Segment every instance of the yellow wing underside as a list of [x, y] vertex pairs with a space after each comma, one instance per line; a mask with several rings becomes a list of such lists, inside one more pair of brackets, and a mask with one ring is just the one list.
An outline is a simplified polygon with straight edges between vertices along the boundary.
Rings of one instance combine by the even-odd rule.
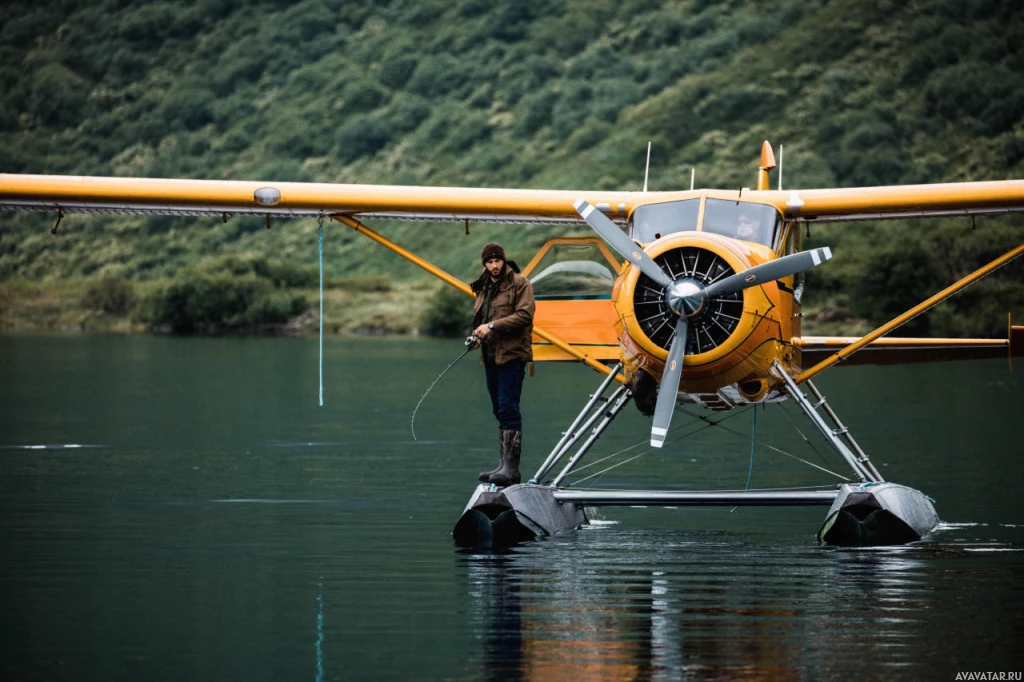
[[[505, 222], [582, 223], [572, 204], [581, 197], [621, 224], [637, 206], [698, 197], [741, 198], [737, 190], [700, 190], [685, 192], [632, 192], [439, 187], [273, 182], [0, 174], [0, 209], [101, 213], [200, 215], [249, 214], [279, 216], [349, 215], [363, 218]], [[742, 191], [742, 200], [771, 204], [792, 221], [817, 222], [1017, 212], [1024, 210], [1024, 180], [903, 186], [775, 191]]]

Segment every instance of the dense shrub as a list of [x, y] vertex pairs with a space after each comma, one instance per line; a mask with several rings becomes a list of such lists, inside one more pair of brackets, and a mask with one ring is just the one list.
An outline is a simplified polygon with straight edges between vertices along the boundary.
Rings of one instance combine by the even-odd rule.
[[473, 65], [452, 55], [429, 56], [420, 61], [410, 78], [406, 87], [413, 92], [425, 97], [434, 98], [456, 90], [472, 79], [473, 75]]
[[402, 88], [408, 81], [416, 67], [417, 63], [417, 59], [411, 55], [401, 54], [386, 60], [382, 63], [378, 74], [380, 81], [384, 86], [395, 89]]
[[386, 99], [387, 93], [385, 90], [373, 83], [367, 82], [361, 82], [354, 85], [347, 90], [344, 96], [345, 110], [353, 112], [363, 112], [371, 110], [377, 107]]
[[383, 293], [391, 291], [393, 287], [393, 282], [389, 277], [382, 275], [362, 275], [360, 276], [355, 276], [332, 279], [329, 283], [330, 286], [354, 292], [372, 292]]
[[517, 132], [528, 137], [550, 122], [554, 106], [558, 99], [558, 94], [550, 90], [544, 90], [537, 92], [533, 92], [522, 99], [517, 126]]
[[[908, 310], [938, 291], [945, 285], [935, 264], [918, 242], [904, 238], [890, 243], [867, 264], [857, 281], [852, 292], [851, 307], [855, 314], [876, 324], [882, 324]], [[912, 336], [927, 335], [929, 327], [929, 317], [919, 316], [898, 329], [893, 335], [900, 336]]]
[[468, 296], [460, 291], [445, 284], [437, 293], [424, 313], [422, 325], [426, 334], [441, 337], [452, 337], [461, 336], [469, 333], [472, 322], [472, 303]]
[[405, 133], [413, 130], [430, 116], [431, 108], [427, 101], [420, 97], [413, 95], [404, 94], [393, 99], [389, 106], [383, 110], [383, 119], [385, 124], [393, 128], [396, 132]]
[[276, 290], [268, 280], [251, 275], [240, 276], [198, 274], [184, 277], [153, 293], [140, 307], [142, 321], [156, 328], [166, 327], [174, 333], [208, 333], [233, 329], [283, 324], [290, 318], [302, 312], [306, 304], [302, 296]]
[[595, 96], [594, 88], [587, 82], [570, 83], [562, 92], [552, 111], [553, 131], [558, 138], [567, 138], [586, 118]]
[[318, 267], [312, 266], [300, 265], [292, 261], [269, 259], [260, 254], [247, 253], [213, 257], [202, 262], [199, 268], [206, 274], [226, 274], [239, 277], [249, 275], [268, 280], [273, 286], [281, 288], [300, 288], [317, 286], [319, 279]]
[[257, 254], [241, 254], [210, 258], [183, 272], [171, 283], [152, 292], [139, 303], [137, 315], [141, 321], [155, 328], [166, 328], [175, 333], [208, 333], [234, 329], [279, 325], [302, 312], [306, 306], [305, 298], [289, 289], [313, 287], [319, 282], [316, 267], [298, 265], [293, 262], [269, 259]]
[[108, 314], [119, 316], [127, 315], [132, 309], [136, 302], [136, 296], [133, 285], [122, 277], [110, 274], [105, 274], [88, 284], [82, 300], [83, 307]]
[[212, 110], [215, 97], [211, 91], [203, 87], [187, 85], [171, 91], [161, 106], [159, 114], [164, 120], [173, 125], [188, 130], [194, 130], [213, 120]]
[[454, 151], [465, 152], [475, 145], [483, 142], [490, 136], [490, 128], [485, 114], [467, 109], [458, 108], [449, 115], [454, 122], [448, 132], [446, 147]]
[[391, 138], [391, 131], [387, 124], [375, 117], [361, 115], [350, 118], [337, 132], [335, 138], [336, 143], [335, 148], [336, 153], [343, 162], [351, 162], [362, 156], [375, 153], [387, 145]]
[[30, 103], [33, 111], [43, 123], [50, 125], [73, 125], [84, 115], [82, 110], [88, 99], [89, 83], [62, 64], [46, 64], [36, 72], [32, 80]]

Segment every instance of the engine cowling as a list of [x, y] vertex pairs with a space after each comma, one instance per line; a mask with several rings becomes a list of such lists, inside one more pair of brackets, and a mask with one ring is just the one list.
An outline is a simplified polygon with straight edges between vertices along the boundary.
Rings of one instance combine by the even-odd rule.
[[[689, 315], [686, 354], [696, 355], [713, 350], [725, 343], [735, 330], [741, 318], [743, 309], [743, 291], [716, 296], [705, 301], [699, 310]], [[632, 302], [638, 325], [642, 333], [654, 344], [667, 351], [671, 342], [678, 316], [670, 308], [665, 298], [665, 290], [641, 272], [633, 292]], [[718, 280], [733, 274], [735, 270], [721, 255], [703, 246], [683, 246], [666, 250], [653, 260], [674, 279], [683, 276], [705, 287]]]
[[[744, 359], [758, 342], [754, 337], [766, 336], [765, 317], [774, 305], [759, 285], [748, 289], [710, 297], [698, 310], [689, 313], [684, 380], [720, 378], [723, 385], [737, 380], [735, 372], [728, 371]], [[626, 353], [627, 372], [642, 368], [657, 377], [661, 374], [675, 330], [678, 317], [669, 307], [663, 288], [637, 269], [632, 269], [626, 274], [616, 292], [615, 301], [621, 324], [620, 340]], [[647, 245], [645, 250], [672, 279], [687, 278], [704, 287], [765, 261], [772, 254], [756, 252], [743, 242], [709, 233], [683, 232], [664, 237]], [[712, 380], [707, 389], [720, 382]]]

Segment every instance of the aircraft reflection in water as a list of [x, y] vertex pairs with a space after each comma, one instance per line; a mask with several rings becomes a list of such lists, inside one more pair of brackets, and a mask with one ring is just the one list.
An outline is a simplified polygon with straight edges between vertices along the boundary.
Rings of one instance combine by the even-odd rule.
[[567, 547], [546, 543], [535, 552], [473, 553], [462, 557], [471, 604], [470, 621], [480, 631], [482, 676], [502, 680], [657, 679], [745, 679], [796, 680], [832, 676], [837, 660], [849, 671], [849, 661], [858, 659], [882, 666], [905, 669], [930, 664], [919, 659], [930, 635], [920, 616], [940, 606], [932, 575], [937, 557], [915, 556], [913, 548], [862, 553], [821, 551], [816, 548], [770, 547], [699, 537], [680, 541], [677, 534], [617, 537], [613, 545], [590, 537], [596, 530]]
[[[939, 361], [1024, 354], [1024, 327], [1009, 325], [1006, 339], [933, 339], [883, 338], [902, 324], [1024, 253], [1023, 243], [864, 337], [808, 337], [800, 329], [803, 273], [833, 257], [829, 248], [801, 251], [801, 226], [809, 223], [1008, 213], [1024, 210], [1024, 180], [864, 188], [770, 190], [769, 174], [776, 166], [771, 146], [763, 143], [755, 190], [693, 190], [686, 192], [623, 192], [487, 189], [152, 179], [89, 178], [0, 174], [0, 209], [54, 211], [60, 217], [73, 212], [228, 216], [238, 214], [271, 217], [307, 216], [340, 221], [471, 296], [470, 286], [365, 226], [364, 219], [459, 220], [498, 223], [587, 224], [598, 237], [549, 240], [524, 270], [538, 293], [534, 332], [535, 361], [579, 361], [606, 376], [602, 384], [528, 483], [498, 489], [486, 483], [475, 490], [452, 534], [459, 543], [482, 546], [507, 543], [575, 528], [587, 522], [586, 507], [606, 505], [831, 505], [818, 537], [824, 542], [847, 545], [896, 544], [918, 540], [935, 527], [939, 519], [927, 495], [885, 480], [810, 379], [834, 364]], [[815, 490], [575, 490], [565, 480], [629, 401], [652, 418], [650, 446], [663, 447], [677, 406], [688, 402], [715, 411], [792, 399], [852, 473]]]

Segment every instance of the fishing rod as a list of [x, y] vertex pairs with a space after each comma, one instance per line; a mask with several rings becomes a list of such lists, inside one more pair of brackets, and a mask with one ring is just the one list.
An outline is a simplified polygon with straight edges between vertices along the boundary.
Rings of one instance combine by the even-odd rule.
[[433, 388], [448, 371], [452, 369], [460, 360], [479, 345], [480, 340], [474, 336], [469, 336], [465, 341], [465, 350], [453, 361], [448, 366], [433, 382], [422, 396], [413, 411], [411, 416], [410, 427], [414, 442], [417, 440], [414, 425], [416, 414], [421, 404]]

